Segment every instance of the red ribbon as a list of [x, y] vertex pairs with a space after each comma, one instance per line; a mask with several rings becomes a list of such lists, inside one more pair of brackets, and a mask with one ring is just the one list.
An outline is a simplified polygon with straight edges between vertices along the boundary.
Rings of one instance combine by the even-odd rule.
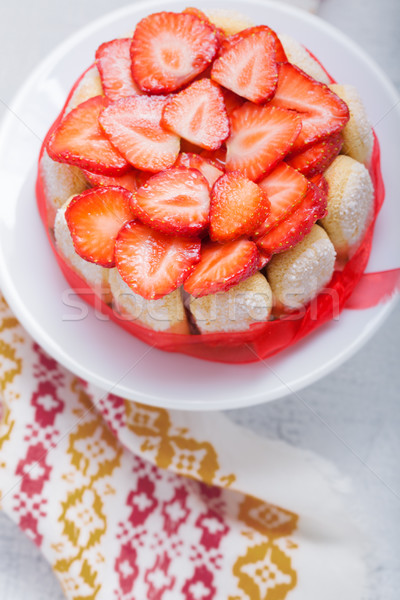
[[370, 273], [364, 273], [359, 283], [353, 292], [345, 308], [358, 310], [371, 308], [389, 299], [396, 291], [400, 293], [400, 268], [387, 271]]
[[[335, 271], [329, 285], [306, 307], [276, 320], [252, 325], [249, 330], [243, 332], [190, 335], [175, 334], [166, 332], [156, 332], [131, 321], [126, 320], [98, 298], [85, 281], [75, 273], [57, 253], [52, 235], [47, 226], [47, 213], [45, 192], [39, 171], [36, 186], [37, 202], [41, 218], [46, 230], [50, 244], [65, 277], [72, 288], [88, 303], [106, 315], [131, 334], [150, 345], [162, 350], [181, 353], [207, 360], [226, 363], [250, 363], [265, 359], [291, 346], [317, 328], [336, 317], [345, 308], [359, 309], [374, 306], [399, 288], [400, 280], [400, 270], [363, 275], [370, 255], [375, 221], [384, 200], [385, 191], [380, 168], [380, 153], [378, 140], [375, 136], [373, 156], [370, 171], [375, 191], [375, 215], [360, 247], [356, 253], [347, 263], [342, 271]], [[41, 158], [49, 137], [62, 118], [65, 106], [46, 136], [40, 154]], [[67, 99], [67, 104], [84, 73], [75, 85]]]

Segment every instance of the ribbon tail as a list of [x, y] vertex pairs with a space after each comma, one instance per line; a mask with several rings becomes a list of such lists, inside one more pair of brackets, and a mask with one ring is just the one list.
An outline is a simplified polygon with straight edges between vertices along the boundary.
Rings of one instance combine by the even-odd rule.
[[391, 270], [371, 273], [365, 273], [356, 287], [344, 308], [358, 310], [371, 308], [381, 303], [386, 301], [393, 296], [396, 292], [400, 292], [400, 268]]

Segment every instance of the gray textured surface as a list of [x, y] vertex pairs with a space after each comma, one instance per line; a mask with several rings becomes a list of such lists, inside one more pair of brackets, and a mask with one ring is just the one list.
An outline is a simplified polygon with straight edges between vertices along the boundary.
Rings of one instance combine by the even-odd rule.
[[[369, 595], [371, 600], [398, 600], [400, 585], [400, 470], [398, 464], [400, 453], [400, 376], [399, 361], [400, 305], [390, 319], [359, 353], [333, 373], [307, 389], [274, 403], [229, 413], [231, 418], [264, 436], [278, 437], [292, 444], [310, 449], [330, 459], [353, 480], [356, 498], [353, 509], [369, 534], [372, 544], [371, 564], [373, 585]], [[2, 2], [0, 26], [1, 53], [0, 58], [0, 104], [7, 104], [35, 65], [65, 37], [94, 18], [127, 3], [122, 0], [113, 0], [112, 5], [107, 0], [52, 0], [19, 0], [12, 3]], [[398, 33], [400, 26], [400, 1], [394, 0], [322, 0], [320, 15], [346, 33], [373, 57], [400, 90], [400, 39]], [[0, 600], [61, 600], [63, 596], [49, 567], [33, 546], [4, 515], [0, 515]]]

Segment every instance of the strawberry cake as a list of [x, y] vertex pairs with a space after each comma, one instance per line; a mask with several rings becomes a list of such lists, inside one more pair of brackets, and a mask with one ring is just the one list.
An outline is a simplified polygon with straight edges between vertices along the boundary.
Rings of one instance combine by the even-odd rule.
[[257, 324], [273, 322], [307, 306], [351, 260], [361, 246], [374, 215], [374, 186], [370, 175], [374, 137], [358, 92], [350, 85], [334, 84], [318, 61], [299, 42], [264, 25], [253, 25], [245, 17], [229, 11], [212, 11], [206, 15], [193, 7], [179, 13], [157, 12], [139, 21], [131, 37], [106, 41], [96, 51], [94, 65], [87, 70], [74, 87], [64, 109], [46, 138], [39, 164], [40, 207], [59, 259], [95, 292], [98, 298], [124, 321], [132, 321], [149, 330], [200, 338], [209, 334], [248, 331]]

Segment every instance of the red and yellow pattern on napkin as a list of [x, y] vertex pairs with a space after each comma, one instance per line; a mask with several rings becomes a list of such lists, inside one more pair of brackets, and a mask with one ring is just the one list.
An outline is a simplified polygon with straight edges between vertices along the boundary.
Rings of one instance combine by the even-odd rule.
[[266, 441], [234, 425], [220, 413], [188, 413], [154, 408], [127, 401], [89, 386], [56, 363], [31, 339], [11, 313], [4, 300], [0, 301], [0, 386], [3, 405], [0, 426], [0, 493], [1, 507], [39, 547], [54, 569], [68, 600], [313, 600], [317, 598], [358, 600], [362, 591], [364, 576], [360, 536], [346, 514], [340, 494], [331, 487], [336, 477], [321, 459], [277, 441]]

